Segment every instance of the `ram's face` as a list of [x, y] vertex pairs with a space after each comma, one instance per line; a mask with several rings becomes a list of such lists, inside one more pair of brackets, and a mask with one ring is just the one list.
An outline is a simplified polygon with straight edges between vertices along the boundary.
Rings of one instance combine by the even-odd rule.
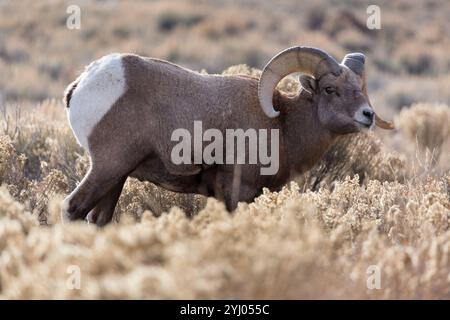
[[318, 82], [316, 92], [318, 96], [318, 112], [320, 123], [331, 131], [340, 134], [351, 133], [370, 128], [373, 124], [375, 120], [375, 114], [363, 91], [363, 79], [345, 66], [342, 66], [342, 71], [338, 77], [332, 74], [326, 75]]

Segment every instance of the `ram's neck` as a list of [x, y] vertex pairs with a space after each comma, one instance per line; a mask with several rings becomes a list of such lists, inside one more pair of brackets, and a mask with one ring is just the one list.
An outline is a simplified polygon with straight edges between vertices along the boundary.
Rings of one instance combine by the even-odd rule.
[[281, 120], [282, 121], [283, 139], [288, 163], [291, 170], [290, 175], [301, 173], [309, 169], [316, 163], [317, 163], [333, 142], [336, 136], [322, 126], [319, 120], [317, 112], [317, 105], [307, 92], [301, 90], [299, 94], [295, 95], [287, 95], [280, 93], [276, 94], [274, 98], [280, 101], [274, 101], [276, 105], [283, 106], [284, 111]]

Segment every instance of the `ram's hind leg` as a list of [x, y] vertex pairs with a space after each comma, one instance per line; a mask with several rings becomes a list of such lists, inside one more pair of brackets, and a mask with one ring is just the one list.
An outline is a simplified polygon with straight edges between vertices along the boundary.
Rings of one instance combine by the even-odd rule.
[[89, 211], [92, 210], [97, 203], [121, 181], [123, 174], [115, 176], [113, 168], [100, 168], [94, 165], [93, 165], [82, 181], [77, 187], [65, 200], [63, 206], [63, 214], [65, 219], [73, 220], [85, 219]]
[[127, 178], [125, 177], [109, 191], [104, 195], [95, 207], [95, 208], [90, 211], [87, 217], [88, 223], [94, 223], [98, 226], [103, 226], [107, 224], [112, 220], [115, 208], [123, 188], [124, 184]]
[[[69, 220], [76, 220], [85, 219], [88, 213], [100, 202], [104, 196], [110, 193], [106, 198], [114, 201], [108, 205], [100, 203], [101, 210], [106, 212], [113, 211], [125, 179], [132, 172], [142, 159], [136, 155], [141, 153], [124, 149], [114, 148], [114, 144], [106, 144], [99, 147], [94, 150], [91, 155], [92, 164], [88, 173], [74, 191], [65, 199], [63, 207], [63, 217]], [[105, 220], [111, 213], [105, 214]]]

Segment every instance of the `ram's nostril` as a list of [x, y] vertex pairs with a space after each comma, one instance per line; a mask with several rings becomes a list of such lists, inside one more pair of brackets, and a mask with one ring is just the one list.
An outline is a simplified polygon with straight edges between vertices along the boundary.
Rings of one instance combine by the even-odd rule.
[[365, 109], [367, 110], [363, 110], [363, 115], [368, 118], [372, 120], [374, 115], [374, 112], [371, 110]]

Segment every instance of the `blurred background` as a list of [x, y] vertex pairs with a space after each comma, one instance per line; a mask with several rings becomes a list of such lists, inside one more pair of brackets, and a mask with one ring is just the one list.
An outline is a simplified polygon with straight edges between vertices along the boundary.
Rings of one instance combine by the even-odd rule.
[[[311, 1], [291, 0], [271, 1], [241, 0], [225, 1], [221, 0], [127, 1], [106, 0], [62, 1], [55, 0], [39, 1], [20, 1], [0, 0], [0, 93], [4, 101], [40, 101], [53, 97], [60, 98], [65, 87], [93, 60], [111, 52], [129, 52], [165, 59], [199, 71], [203, 69], [210, 73], [220, 73], [231, 65], [242, 64], [261, 69], [271, 57], [284, 48], [295, 45], [316, 46], [327, 51], [340, 61], [347, 52], [360, 51], [367, 55], [370, 91], [373, 103], [381, 114], [388, 117], [403, 107], [418, 102], [435, 102], [450, 103], [450, 2], [437, 0], [411, 1], [404, 0], [384, 1], [343, 1], [327, 0]], [[368, 5], [378, 5], [381, 10], [381, 30], [369, 30], [366, 25]], [[79, 5], [81, 12], [81, 28], [71, 30], [66, 27], [67, 7], [74, 4]]]

